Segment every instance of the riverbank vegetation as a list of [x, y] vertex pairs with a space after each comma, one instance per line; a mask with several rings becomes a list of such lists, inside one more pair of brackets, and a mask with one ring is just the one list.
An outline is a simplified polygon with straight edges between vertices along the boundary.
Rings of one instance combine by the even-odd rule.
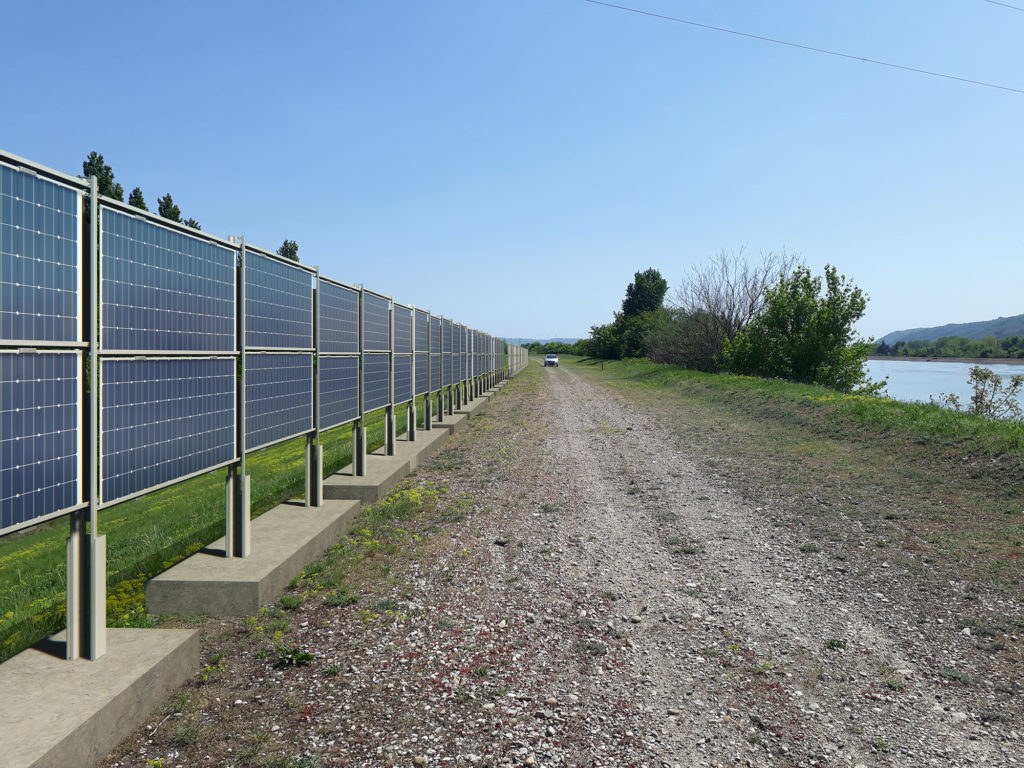
[[872, 352], [873, 356], [900, 358], [949, 358], [972, 359], [1024, 359], [1024, 336], [1012, 336], [1001, 338], [991, 335], [979, 339], [957, 336], [944, 337], [936, 340], [898, 341], [889, 344], [883, 341], [876, 345]]

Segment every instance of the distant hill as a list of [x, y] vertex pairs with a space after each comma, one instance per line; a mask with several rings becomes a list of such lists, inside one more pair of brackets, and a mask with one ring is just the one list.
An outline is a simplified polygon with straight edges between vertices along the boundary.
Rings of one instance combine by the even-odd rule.
[[945, 337], [960, 336], [976, 340], [990, 335], [999, 338], [1024, 335], [1024, 314], [1015, 316], [995, 319], [994, 320], [955, 324], [949, 324], [937, 327], [909, 329], [892, 332], [877, 340], [889, 344], [899, 341], [933, 341]]
[[524, 345], [528, 343], [537, 342], [544, 344], [554, 342], [559, 342], [568, 344], [572, 344], [579, 340], [579, 338], [554, 338], [544, 339], [522, 338], [505, 338], [506, 342], [518, 345]]

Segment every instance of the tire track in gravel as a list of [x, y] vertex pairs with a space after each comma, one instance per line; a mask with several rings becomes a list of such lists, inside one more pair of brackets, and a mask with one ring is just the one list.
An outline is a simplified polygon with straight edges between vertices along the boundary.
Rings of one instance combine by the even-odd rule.
[[567, 368], [545, 369], [550, 396], [542, 408], [551, 427], [547, 454], [563, 479], [570, 513], [558, 532], [560, 540], [586, 541], [577, 558], [564, 560], [565, 579], [587, 583], [592, 592], [616, 594], [614, 627], [629, 637], [634, 650], [630, 681], [607, 677], [596, 685], [621, 694], [624, 683], [660, 726], [661, 741], [671, 753], [665, 765], [837, 765], [920, 766], [1013, 765], [1024, 762], [1019, 742], [996, 737], [940, 703], [945, 691], [924, 662], [931, 656], [908, 645], [915, 600], [909, 590], [886, 592], [849, 573], [841, 562], [829, 563], [800, 554], [801, 542], [789, 531], [771, 524], [765, 508], [749, 504], [700, 467], [670, 431]]

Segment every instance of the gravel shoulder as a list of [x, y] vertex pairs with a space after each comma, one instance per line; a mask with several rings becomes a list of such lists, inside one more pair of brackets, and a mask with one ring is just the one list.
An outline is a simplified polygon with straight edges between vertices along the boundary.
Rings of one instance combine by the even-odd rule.
[[[788, 500], [766, 478], [760, 493], [709, 467], [699, 446], [573, 369], [530, 366], [401, 491], [432, 500], [429, 512], [400, 521], [408, 546], [374, 549], [375, 538], [354, 532], [366, 556], [338, 578], [360, 599], [351, 603], [320, 584], [296, 584], [290, 610], [275, 608], [249, 621], [190, 620], [202, 629], [205, 669], [103, 764], [107, 766], [192, 765], [317, 766], [512, 765], [561, 766], [1011, 766], [1024, 764], [1024, 699], [1020, 600], [982, 588], [929, 578], [862, 545], [840, 560], [809, 546]], [[857, 521], [849, 520], [843, 539], [858, 540]], [[962, 602], [978, 620], [962, 627]]]

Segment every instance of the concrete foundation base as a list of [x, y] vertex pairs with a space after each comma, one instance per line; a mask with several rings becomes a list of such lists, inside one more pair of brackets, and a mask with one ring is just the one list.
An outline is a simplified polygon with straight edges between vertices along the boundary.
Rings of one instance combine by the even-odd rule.
[[204, 614], [216, 616], [237, 616], [256, 615], [262, 606], [276, 599], [305, 566], [319, 558], [322, 553], [344, 536], [359, 510], [358, 501], [325, 500], [323, 506], [314, 508], [288, 504], [278, 506], [252, 521], [252, 555], [245, 558], [225, 558], [222, 539], [150, 580], [145, 588], [149, 613], [162, 614]]
[[192, 630], [107, 629], [107, 653], [95, 661], [81, 660], [69, 661], [63, 658], [64, 635], [58, 635], [0, 664], [0, 768], [64, 768], [93, 766], [113, 749], [150, 713], [159, 707], [173, 690], [182, 684], [199, 669], [199, 633]]

